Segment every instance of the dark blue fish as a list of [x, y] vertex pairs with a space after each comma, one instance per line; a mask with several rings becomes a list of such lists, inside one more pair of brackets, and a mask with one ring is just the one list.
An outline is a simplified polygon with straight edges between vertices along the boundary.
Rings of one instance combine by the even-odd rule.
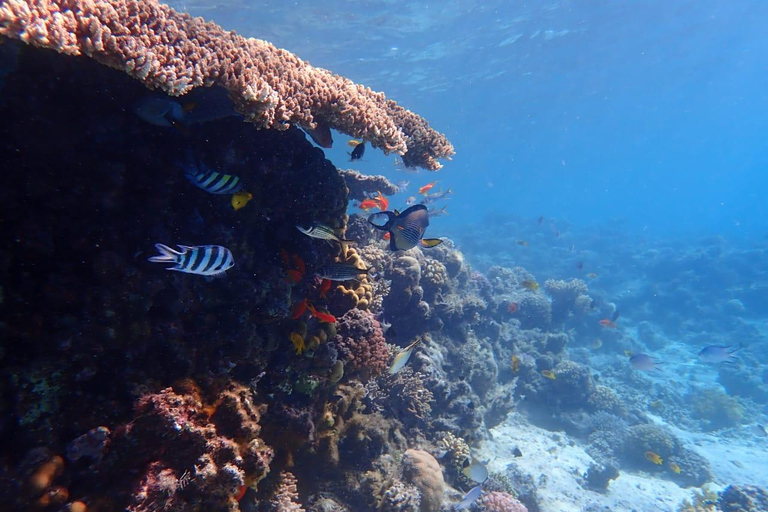
[[163, 244], [154, 244], [160, 255], [148, 258], [149, 262], [172, 263], [176, 265], [166, 269], [205, 276], [216, 276], [222, 274], [235, 265], [232, 253], [225, 247], [215, 245], [193, 246], [178, 245], [179, 251], [175, 250]]
[[221, 173], [209, 168], [201, 163], [185, 166], [185, 176], [192, 184], [205, 191], [212, 194], [234, 194], [240, 191], [243, 187], [243, 182], [238, 176]]
[[354, 161], [359, 160], [363, 157], [365, 150], [365, 142], [361, 142], [361, 143], [355, 146], [355, 147], [350, 154], [350, 161]]
[[424, 247], [433, 247], [442, 243], [442, 239], [423, 239], [424, 232], [429, 225], [429, 216], [427, 207], [422, 204], [418, 204], [410, 207], [401, 213], [386, 211], [373, 214], [367, 219], [376, 229], [390, 232], [390, 247], [391, 251], [408, 250], [420, 244]]
[[743, 347], [739, 347], [731, 350], [731, 346], [706, 346], [697, 354], [700, 360], [705, 363], [711, 363], [715, 364], [725, 362], [735, 362], [738, 358], [732, 355]]
[[182, 107], [178, 102], [166, 97], [148, 96], [140, 99], [134, 106], [134, 111], [139, 118], [148, 123], [162, 127], [171, 127], [176, 125], [184, 119], [184, 112]]

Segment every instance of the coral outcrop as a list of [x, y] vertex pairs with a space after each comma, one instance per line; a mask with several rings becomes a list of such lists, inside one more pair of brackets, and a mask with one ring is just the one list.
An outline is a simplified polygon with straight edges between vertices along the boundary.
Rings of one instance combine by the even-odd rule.
[[283, 129], [291, 122], [314, 130], [321, 124], [361, 138], [384, 151], [402, 154], [405, 165], [424, 167], [434, 170], [441, 168], [436, 158], [451, 157], [453, 148], [444, 136], [430, 128], [426, 121], [377, 93], [323, 69], [312, 67], [292, 54], [261, 40], [244, 38], [209, 22], [183, 14], [153, 0], [109, 2], [105, 0], [82, 0], [53, 2], [12, 0], [0, 4], [0, 35], [70, 55], [87, 55], [106, 65], [122, 70], [152, 89], [160, 89], [174, 96], [185, 94], [198, 87], [220, 86], [227, 90], [236, 107], [246, 119], [259, 127]]

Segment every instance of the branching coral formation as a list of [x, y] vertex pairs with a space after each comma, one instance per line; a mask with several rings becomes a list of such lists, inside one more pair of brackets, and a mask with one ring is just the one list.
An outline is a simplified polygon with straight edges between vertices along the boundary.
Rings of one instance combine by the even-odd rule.
[[405, 164], [436, 170], [442, 166], [435, 159], [452, 156], [453, 148], [444, 136], [430, 128], [426, 121], [377, 93], [323, 69], [312, 67], [292, 54], [261, 40], [244, 38], [201, 19], [177, 12], [169, 7], [151, 0], [111, 2], [104, 0], [84, 0], [52, 2], [13, 0], [0, 4], [0, 34], [70, 55], [87, 55], [102, 63], [124, 71], [153, 89], [161, 89], [174, 96], [184, 94], [197, 87], [221, 86], [227, 90], [239, 111], [251, 122], [260, 127], [283, 129], [290, 122], [313, 129], [320, 123], [361, 138], [384, 151], [400, 153]]

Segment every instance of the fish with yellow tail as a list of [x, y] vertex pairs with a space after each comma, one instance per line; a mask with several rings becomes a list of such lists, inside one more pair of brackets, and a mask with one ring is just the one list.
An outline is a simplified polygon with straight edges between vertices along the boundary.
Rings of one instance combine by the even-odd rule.
[[681, 473], [681, 469], [678, 464], [677, 464], [674, 462], [669, 462], [668, 465], [669, 469], [676, 474], [680, 474]]
[[395, 374], [405, 367], [411, 356], [414, 350], [422, 341], [422, 337], [418, 337], [417, 339], [396, 355], [388, 371], [391, 376]]
[[541, 375], [548, 379], [552, 380], [556, 380], [556, 375], [553, 371], [549, 370], [541, 370]]
[[416, 204], [401, 212], [384, 211], [372, 214], [368, 217], [368, 222], [377, 229], [390, 232], [390, 250], [394, 251], [411, 249], [417, 245], [427, 248], [436, 246], [442, 243], [443, 239], [427, 239], [423, 238], [426, 229], [429, 225], [429, 215], [427, 207], [422, 204]]
[[656, 453], [652, 451], [646, 451], [644, 455], [646, 459], [656, 465], [660, 465], [663, 463], [663, 459]]

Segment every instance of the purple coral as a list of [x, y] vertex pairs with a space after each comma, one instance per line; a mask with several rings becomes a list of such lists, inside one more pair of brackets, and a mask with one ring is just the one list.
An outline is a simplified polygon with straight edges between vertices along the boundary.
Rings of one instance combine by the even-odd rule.
[[339, 318], [337, 324], [337, 334], [333, 341], [341, 357], [345, 362], [345, 368], [358, 373], [366, 377], [381, 374], [388, 366], [390, 357], [382, 329], [379, 323], [370, 312], [356, 309], [352, 309]]
[[528, 512], [528, 509], [513, 496], [509, 493], [497, 491], [493, 491], [483, 495], [478, 502], [481, 510], [485, 512]]

